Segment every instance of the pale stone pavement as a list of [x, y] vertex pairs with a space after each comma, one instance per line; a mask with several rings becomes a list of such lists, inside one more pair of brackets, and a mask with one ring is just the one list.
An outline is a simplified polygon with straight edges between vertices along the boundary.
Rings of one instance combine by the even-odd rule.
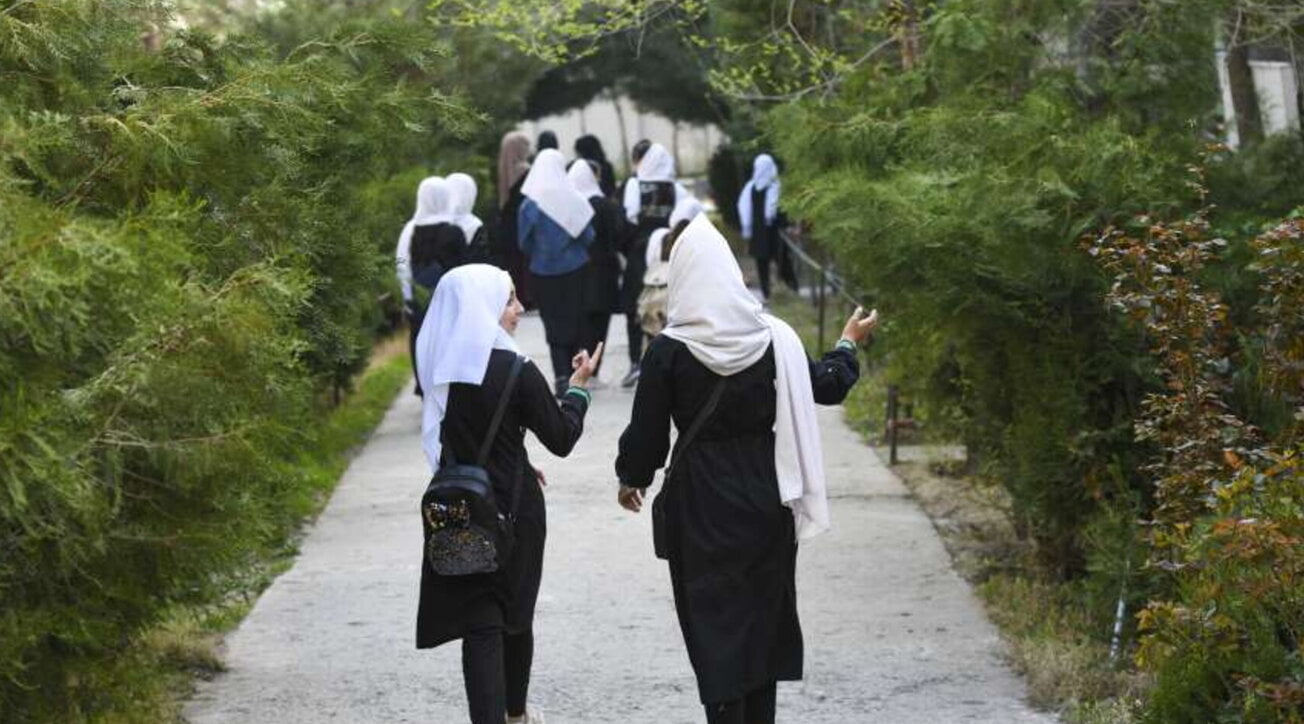
[[[418, 500], [430, 475], [419, 445], [419, 401], [406, 391], [347, 471], [334, 497], [306, 538], [295, 566], [275, 581], [226, 644], [227, 673], [202, 684], [184, 712], [191, 722], [466, 722], [458, 643], [423, 652], [413, 648], [421, 546]], [[804, 724], [980, 722], [990, 724], [1056, 721], [1024, 704], [1024, 685], [1003, 661], [1003, 646], [968, 586], [954, 571], [933, 527], [892, 473], [842, 424], [840, 409], [821, 409], [834, 530], [801, 547], [798, 589], [806, 646], [806, 681], [780, 684], [778, 721]], [[583, 439], [569, 459], [559, 460], [532, 443], [532, 458], [547, 474], [549, 533], [544, 576], [535, 626], [537, 644], [530, 704], [544, 708], [549, 724], [671, 723], [704, 721], [675, 617], [666, 567], [652, 555], [648, 512], [634, 516], [617, 507], [612, 467], [618, 438], [629, 416], [633, 394], [613, 387], [596, 392]], [[523, 319], [518, 338], [524, 351], [547, 369], [548, 356], [539, 319]], [[615, 318], [604, 379], [617, 380], [627, 367], [623, 319]]]

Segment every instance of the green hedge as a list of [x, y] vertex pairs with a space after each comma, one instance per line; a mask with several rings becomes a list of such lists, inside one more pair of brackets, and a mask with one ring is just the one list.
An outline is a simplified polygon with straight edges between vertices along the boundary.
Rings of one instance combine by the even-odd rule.
[[0, 3], [0, 551], [0, 708], [6, 720], [93, 718], [108, 705], [96, 666], [121, 654], [133, 636], [171, 607], [210, 600], [243, 565], [279, 541], [311, 506], [313, 483], [295, 461], [314, 441], [332, 394], [366, 363], [392, 284], [389, 249], [410, 205], [415, 168], [475, 120], [458, 102], [432, 91], [428, 81], [441, 63], [441, 41], [428, 25], [382, 21], [345, 24], [333, 35], [280, 54], [253, 36], [164, 31], [158, 50], [147, 49], [141, 35], [161, 20], [152, 3], [69, 1]]

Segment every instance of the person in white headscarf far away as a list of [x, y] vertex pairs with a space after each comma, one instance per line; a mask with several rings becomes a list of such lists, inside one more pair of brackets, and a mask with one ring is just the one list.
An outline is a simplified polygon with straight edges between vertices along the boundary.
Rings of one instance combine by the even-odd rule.
[[801, 679], [803, 654], [794, 576], [798, 541], [811, 538], [830, 527], [816, 404], [839, 405], [858, 378], [857, 346], [869, 339], [878, 317], [858, 309], [848, 321], [838, 345], [818, 361], [810, 361], [796, 333], [784, 322], [766, 313], [745, 285], [742, 273], [725, 239], [702, 213], [680, 233], [670, 254], [667, 326], [646, 351], [630, 423], [621, 438], [615, 468], [620, 485], [618, 502], [637, 513], [657, 470], [666, 463], [671, 421], [680, 432], [667, 479], [653, 506], [653, 528], [661, 532], [659, 549], [668, 561], [676, 608], [708, 721], [774, 722], [776, 681]]
[[[591, 355], [583, 351], [573, 359], [569, 389], [558, 398], [546, 376], [526, 359], [485, 463], [499, 511], [512, 524], [514, 543], [507, 561], [496, 574], [441, 576], [423, 559], [416, 633], [417, 648], [430, 648], [462, 638], [463, 671], [472, 724], [543, 721], [526, 706], [533, 646], [532, 624], [541, 578], [546, 528], [542, 473], [531, 466], [524, 440], [528, 429], [550, 453], [567, 456], [580, 438], [591, 397], [586, 388], [602, 352], [600, 347]], [[418, 370], [424, 389], [421, 445], [433, 471], [444, 463], [475, 462], [519, 352], [513, 335], [522, 312], [508, 273], [487, 264], [468, 264], [448, 272], [439, 282], [418, 338]]]
[[756, 262], [763, 298], [767, 300], [771, 297], [771, 262], [778, 262], [780, 277], [796, 292], [797, 286], [796, 273], [790, 256], [780, 237], [780, 209], [781, 184], [775, 159], [768, 154], [760, 154], [754, 160], [752, 177], [744, 187], [737, 201], [737, 205], [742, 237], [749, 242], [749, 253]]
[[[442, 208], [444, 201], [444, 181], [440, 177], [432, 176], [424, 179], [418, 185], [414, 214], [405, 224], [398, 239], [395, 253], [396, 273], [404, 305], [404, 310], [409, 326], [410, 354], [414, 377], [416, 377], [416, 338], [420, 328], [425, 306], [424, 299], [418, 299], [414, 286], [414, 275], [412, 263], [412, 241], [416, 227], [436, 224], [449, 219]], [[415, 393], [419, 396], [423, 393], [418, 379], [415, 386]]]

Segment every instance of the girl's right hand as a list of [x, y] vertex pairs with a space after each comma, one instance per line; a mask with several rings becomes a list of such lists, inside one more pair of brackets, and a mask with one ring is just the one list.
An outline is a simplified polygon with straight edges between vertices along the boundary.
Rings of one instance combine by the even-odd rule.
[[592, 355], [586, 350], [581, 350], [572, 360], [573, 373], [569, 383], [573, 387], [585, 388], [598, 367], [603, 353], [604, 343], [599, 342]]

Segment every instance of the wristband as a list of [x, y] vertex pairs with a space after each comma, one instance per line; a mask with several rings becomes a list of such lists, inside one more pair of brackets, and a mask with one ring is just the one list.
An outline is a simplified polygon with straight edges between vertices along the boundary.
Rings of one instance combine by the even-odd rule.
[[838, 342], [835, 349], [843, 349], [854, 353], [857, 348], [856, 344], [847, 338], [843, 337]]
[[587, 405], [592, 403], [592, 395], [584, 388], [576, 386], [570, 386], [565, 394], [575, 394], [585, 399]]

